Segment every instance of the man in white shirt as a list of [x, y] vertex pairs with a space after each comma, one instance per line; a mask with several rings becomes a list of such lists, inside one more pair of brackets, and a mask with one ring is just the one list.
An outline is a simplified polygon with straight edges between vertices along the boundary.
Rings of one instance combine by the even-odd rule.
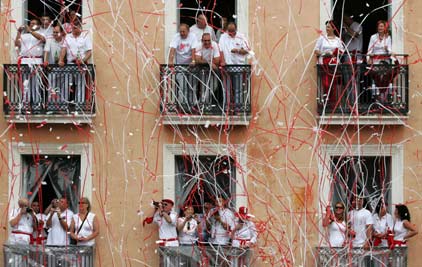
[[[170, 44], [169, 61], [169, 66], [172, 67], [174, 63], [177, 64], [190, 64], [191, 66], [195, 65], [195, 55], [196, 39], [194, 35], [189, 32], [189, 25], [182, 23], [179, 27], [179, 32], [174, 37]], [[179, 66], [176, 72], [176, 84], [177, 88], [176, 90], [178, 105], [184, 112], [192, 112], [193, 108], [197, 106], [198, 102], [197, 97], [197, 93], [198, 79], [193, 72], [185, 67]]]
[[357, 197], [352, 199], [352, 207], [356, 207], [349, 212], [349, 221], [351, 225], [351, 228], [355, 234], [355, 236], [352, 241], [353, 247], [369, 249], [372, 236], [372, 232], [373, 220], [372, 215], [370, 211], [363, 207], [363, 198], [359, 196], [355, 196]]
[[44, 213], [40, 213], [40, 206], [38, 201], [32, 201], [31, 206], [31, 208], [36, 216], [38, 224], [37, 230], [33, 232], [33, 237], [35, 241], [36, 244], [45, 244], [47, 235], [44, 228], [46, 225], [47, 217]]
[[[237, 31], [237, 25], [233, 22], [229, 22], [227, 28], [227, 32], [222, 35], [219, 42], [220, 52], [221, 57], [220, 62], [220, 66], [233, 65], [240, 65], [247, 64], [247, 55], [249, 54], [250, 48], [247, 40], [245, 36]], [[237, 110], [241, 108], [243, 103], [246, 99], [243, 93], [244, 79], [244, 73], [234, 72], [236, 73], [230, 73], [230, 67], [226, 68], [226, 75], [223, 75], [223, 81], [225, 84], [225, 90], [223, 100], [225, 109], [233, 110]]]
[[22, 198], [18, 200], [18, 204], [19, 208], [11, 210], [9, 224], [11, 228], [11, 233], [9, 237], [9, 244], [20, 244], [29, 245], [34, 231], [36, 231], [37, 227], [37, 219], [35, 214], [32, 209], [29, 208], [29, 202], [27, 198]]
[[201, 42], [201, 39], [204, 33], [209, 33], [211, 37], [212, 41], [216, 41], [216, 38], [215, 33], [212, 27], [207, 24], [207, 19], [205, 15], [203, 14], [199, 14], [196, 18], [196, 24], [195, 24], [190, 27], [190, 32], [196, 36], [196, 40], [198, 44], [199, 43]]
[[[67, 64], [75, 64], [79, 66], [86, 64], [89, 64], [90, 59], [92, 55], [92, 49], [93, 47], [89, 31], [82, 32], [82, 25], [80, 20], [77, 19], [73, 21], [73, 28], [71, 34], [67, 34], [63, 43], [59, 61], [59, 66], [64, 66], [64, 59], [66, 55], [67, 60]], [[76, 107], [85, 103], [85, 95], [87, 90], [85, 74], [85, 68], [78, 68], [78, 71], [74, 71], [72, 79], [66, 85], [65, 91], [70, 93], [70, 100], [74, 99], [74, 103]], [[74, 90], [69, 90], [68, 86], [73, 86]]]
[[209, 94], [212, 94], [214, 99], [216, 99], [214, 94], [217, 87], [219, 83], [219, 79], [216, 72], [218, 68], [220, 61], [220, 55], [219, 48], [217, 43], [211, 40], [211, 35], [208, 33], [204, 33], [202, 37], [201, 44], [196, 47], [195, 52], [195, 60], [197, 64], [206, 64], [210, 67], [208, 72], [203, 69], [200, 70], [200, 78], [201, 82], [200, 84], [201, 90], [200, 95], [201, 103], [204, 104], [206, 108], [211, 108], [212, 100]]
[[250, 266], [252, 254], [252, 250], [250, 248], [256, 244], [258, 235], [256, 227], [254, 223], [249, 219], [253, 217], [253, 215], [249, 214], [247, 207], [243, 206], [239, 208], [239, 212], [234, 215], [238, 218], [237, 219], [233, 233], [233, 237], [232, 244], [233, 247], [238, 248], [239, 256], [238, 262], [240, 266]]
[[69, 237], [67, 233], [70, 226], [73, 215], [72, 211], [68, 209], [68, 203], [66, 198], [61, 198], [58, 205], [58, 209], [51, 209], [49, 214], [47, 220], [46, 224], [49, 229], [49, 231], [46, 244], [49, 245], [64, 246], [69, 245]]
[[154, 214], [153, 222], [158, 225], [159, 229], [159, 236], [160, 240], [157, 242], [161, 246], [177, 246], [179, 245], [177, 232], [176, 228], [177, 218], [177, 213], [172, 210], [174, 203], [171, 199], [163, 199], [159, 204]]
[[347, 14], [344, 14], [343, 19], [343, 41], [347, 49], [349, 54], [362, 53], [363, 38], [362, 31], [362, 25], [354, 21], [353, 20], [351, 16]]
[[41, 28], [40, 26], [39, 32], [45, 36], [46, 40], [54, 38], [53, 37], [53, 25], [51, 19], [51, 17], [47, 14], [43, 14], [41, 17]]

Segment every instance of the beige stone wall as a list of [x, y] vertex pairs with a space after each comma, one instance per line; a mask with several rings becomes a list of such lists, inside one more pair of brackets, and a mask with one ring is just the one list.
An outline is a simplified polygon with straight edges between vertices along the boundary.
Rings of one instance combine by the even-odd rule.
[[[194, 144], [201, 140], [216, 143], [247, 144], [249, 173], [247, 179], [248, 204], [257, 222], [263, 228], [255, 254], [257, 266], [313, 266], [312, 250], [318, 243], [320, 235], [320, 204], [318, 164], [320, 144], [391, 144], [404, 143], [404, 199], [412, 211], [412, 220], [419, 229], [422, 216], [420, 209], [420, 161], [422, 157], [420, 129], [422, 128], [419, 109], [420, 103], [420, 45], [422, 20], [419, 15], [422, 5], [417, 1], [406, 1], [404, 7], [404, 51], [410, 55], [410, 117], [405, 126], [320, 127], [324, 133], [317, 137], [315, 129], [318, 125], [316, 117], [316, 75], [315, 60], [312, 55], [314, 44], [319, 35], [319, 1], [249, 1], [249, 38], [256, 57], [253, 80], [253, 119], [248, 127], [241, 126], [225, 131], [218, 127], [200, 128], [177, 126], [162, 126], [159, 115], [159, 64], [164, 62], [165, 55], [164, 32], [166, 26], [163, 1], [95, 1], [91, 8], [97, 83], [97, 113], [93, 124], [78, 128], [71, 125], [55, 125], [38, 128], [34, 125], [18, 125], [11, 127], [0, 117], [0, 155], [2, 160], [0, 171], [0, 209], [3, 215], [1, 221], [0, 242], [7, 239], [8, 169], [8, 146], [10, 142], [47, 143], [92, 143], [94, 148], [91, 165], [93, 186], [92, 199], [93, 211], [100, 218], [101, 232], [97, 239], [96, 266], [158, 266], [155, 241], [158, 237], [155, 226], [142, 227], [142, 219], [152, 213], [151, 199], [161, 199], [163, 192], [163, 173], [162, 148], [164, 144]], [[1, 16], [2, 27], [0, 61], [9, 63], [10, 17]], [[409, 266], [417, 266], [417, 253], [422, 244], [420, 235], [409, 242]], [[342, 135], [351, 139], [346, 141], [338, 138]], [[199, 141], [191, 132], [198, 132]], [[373, 133], [382, 133], [376, 139]]]

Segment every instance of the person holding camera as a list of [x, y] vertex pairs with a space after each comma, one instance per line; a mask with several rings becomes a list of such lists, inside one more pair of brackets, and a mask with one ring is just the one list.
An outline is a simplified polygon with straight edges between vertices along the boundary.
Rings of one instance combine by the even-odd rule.
[[170, 199], [163, 199], [160, 203], [155, 202], [154, 204], [155, 208], [155, 212], [153, 218], [153, 222], [158, 225], [159, 229], [159, 240], [157, 243], [161, 246], [179, 246], [178, 238], [176, 229], [177, 217], [177, 213], [173, 211], [174, 202]]
[[47, 245], [65, 246], [69, 244], [69, 239], [67, 234], [73, 215], [74, 215], [72, 211], [68, 209], [68, 203], [66, 198], [61, 198], [58, 202], [52, 203], [52, 207], [50, 210], [47, 220], [47, 225], [50, 229], [47, 238]]
[[11, 233], [9, 237], [9, 244], [22, 244], [29, 245], [34, 231], [36, 231], [38, 225], [36, 216], [34, 212], [29, 206], [29, 202], [27, 198], [22, 198], [18, 200], [18, 204], [19, 208], [12, 210], [11, 214], [11, 218], [9, 224], [11, 227]]
[[235, 216], [237, 219], [233, 232], [232, 245], [235, 248], [239, 248], [238, 252], [240, 253], [237, 266], [251, 266], [252, 251], [250, 248], [256, 244], [258, 234], [256, 228], [255, 223], [249, 219], [255, 216], [248, 213], [248, 207], [241, 206]]

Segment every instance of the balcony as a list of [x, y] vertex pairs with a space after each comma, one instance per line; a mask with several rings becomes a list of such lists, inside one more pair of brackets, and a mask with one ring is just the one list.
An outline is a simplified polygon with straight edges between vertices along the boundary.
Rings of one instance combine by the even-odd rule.
[[51, 65], [44, 67], [41, 65], [21, 65], [5, 64], [4, 68], [3, 87], [4, 91], [3, 102], [3, 108], [6, 119], [10, 122], [17, 123], [74, 123], [78, 124], [83, 123], [91, 123], [92, 119], [95, 115], [95, 69], [94, 65], [86, 65], [82, 66], [74, 65], [66, 65], [62, 68], [57, 65]]
[[197, 125], [248, 125], [251, 118], [251, 65], [229, 65], [217, 70], [211, 70], [208, 65], [197, 65], [193, 66], [185, 65], [175, 65], [170, 67], [167, 65], [160, 65], [160, 72], [161, 113], [164, 124]]
[[207, 245], [197, 246], [159, 247], [158, 252], [160, 256], [160, 267], [164, 267], [183, 266], [187, 267], [202, 266], [235, 266], [233, 267], [242, 266], [253, 266], [253, 262], [250, 262], [252, 254], [252, 250], [248, 248], [236, 248], [229, 246], [220, 246], [219, 248]]
[[93, 267], [94, 265], [94, 247], [82, 246], [60, 246], [22, 245], [3, 244], [4, 262], [4, 267], [38, 266], [53, 267], [59, 266], [64, 267], [78, 266]]
[[395, 55], [395, 59], [380, 60], [375, 64], [368, 64], [364, 63], [358, 64], [317, 64], [317, 105], [320, 124], [336, 125], [359, 124], [384, 125], [384, 124], [395, 125], [401, 125], [405, 124], [409, 113], [409, 73], [407, 61], [407, 55]]
[[407, 247], [396, 247], [392, 250], [386, 247], [372, 247], [371, 250], [365, 250], [358, 248], [353, 248], [343, 247], [339, 248], [323, 247], [316, 248], [317, 266], [344, 266], [365, 267], [378, 266], [401, 267], [407, 267]]

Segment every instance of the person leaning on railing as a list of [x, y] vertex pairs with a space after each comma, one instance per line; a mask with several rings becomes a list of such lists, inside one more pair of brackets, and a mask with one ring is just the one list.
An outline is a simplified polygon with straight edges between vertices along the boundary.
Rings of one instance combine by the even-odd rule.
[[11, 218], [9, 222], [11, 229], [11, 233], [9, 237], [9, 244], [22, 244], [27, 245], [31, 243], [33, 232], [37, 230], [38, 225], [36, 215], [33, 210], [29, 206], [29, 201], [25, 198], [21, 198], [18, 202], [19, 208], [12, 210], [11, 214]]
[[330, 247], [341, 247], [345, 246], [349, 235], [352, 231], [348, 227], [346, 220], [346, 216], [345, 205], [341, 202], [337, 202], [334, 207], [334, 213], [332, 212], [330, 204], [326, 208], [326, 212], [322, 222], [322, 227], [327, 227], [328, 239]]
[[373, 215], [373, 223], [374, 221], [373, 228], [373, 246], [380, 246], [387, 247], [388, 245], [387, 239], [389, 235], [393, 228], [393, 219], [392, 215], [387, 212], [387, 208], [386, 205], [382, 199], [378, 204], [375, 209], [375, 213]]
[[394, 237], [393, 246], [407, 246], [407, 240], [412, 237], [418, 234], [416, 227], [412, 222], [411, 224], [410, 212], [406, 205], [400, 204], [397, 205], [394, 213], [395, 219], [393, 229]]
[[353, 196], [352, 201], [352, 205], [353, 209], [349, 212], [348, 216], [348, 220], [354, 233], [354, 238], [352, 239], [352, 243], [353, 247], [358, 248], [369, 249], [371, 245], [372, 234], [373, 230], [373, 220], [371, 212], [365, 208], [363, 204], [364, 202], [364, 196]]
[[248, 207], [241, 206], [235, 216], [237, 219], [233, 230], [232, 239], [232, 247], [239, 248], [241, 253], [238, 260], [238, 266], [251, 266], [252, 250], [251, 250], [256, 244], [258, 235], [256, 227], [254, 222], [249, 219], [254, 217], [253, 215], [248, 213]]
[[91, 204], [87, 197], [82, 197], [79, 201], [79, 213], [72, 216], [72, 220], [70, 226], [70, 237], [77, 242], [77, 245], [84, 246], [95, 246], [95, 239], [99, 234], [100, 229], [98, 220], [96, 215], [91, 212]]
[[381, 20], [377, 22], [377, 33], [371, 36], [370, 41], [368, 46], [367, 55], [368, 53], [367, 62], [370, 64], [375, 63], [373, 64], [377, 64], [383, 61], [388, 61], [389, 56], [392, 54], [392, 43], [391, 38], [388, 32], [388, 26], [386, 21]]

